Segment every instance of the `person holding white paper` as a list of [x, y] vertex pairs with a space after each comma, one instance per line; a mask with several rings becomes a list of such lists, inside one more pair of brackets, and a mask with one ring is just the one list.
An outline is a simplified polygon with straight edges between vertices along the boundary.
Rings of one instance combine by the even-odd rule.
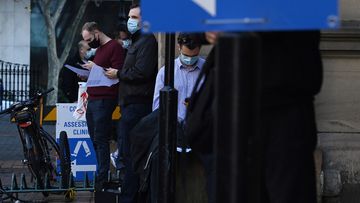
[[[93, 143], [96, 154], [98, 164], [95, 187], [95, 191], [100, 191], [104, 188], [104, 184], [107, 179], [107, 175], [110, 165], [110, 158], [109, 137], [111, 129], [112, 114], [117, 104], [118, 90], [118, 83], [114, 83], [109, 85], [100, 82], [93, 86], [88, 86], [87, 90], [88, 96], [88, 103], [86, 115], [87, 124], [90, 137]], [[103, 33], [96, 22], [86, 22], [82, 28], [82, 36], [91, 48], [97, 48], [94, 60], [83, 65], [83, 67], [91, 70], [88, 81], [94, 81], [92, 74], [97, 73], [99, 68], [101, 72], [105, 69], [109, 68], [118, 69], [122, 68], [124, 60], [123, 53], [124, 51], [120, 44]], [[101, 75], [97, 75], [98, 79], [102, 82]]]
[[[85, 71], [81, 66], [87, 59], [86, 57], [87, 55], [92, 59], [88, 54], [90, 48], [87, 43], [83, 40], [82, 40], [77, 43], [78, 48], [78, 52], [72, 57], [68, 60], [66, 62], [64, 66], [61, 70], [59, 76], [59, 101], [57, 102], [68, 102], [72, 103], [77, 101], [78, 95], [78, 82], [82, 82], [82, 81], [86, 80], [87, 76], [82, 76], [80, 77], [78, 73], [75, 72], [77, 71], [81, 71], [79, 72]], [[72, 70], [66, 67], [66, 66], [70, 67], [71, 65]]]

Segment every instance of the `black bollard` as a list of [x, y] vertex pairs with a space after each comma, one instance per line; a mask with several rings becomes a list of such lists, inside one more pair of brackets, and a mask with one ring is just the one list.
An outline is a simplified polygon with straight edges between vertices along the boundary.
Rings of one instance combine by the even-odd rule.
[[174, 89], [174, 61], [175, 35], [167, 33], [166, 36], [166, 48], [165, 53], [166, 57], [165, 66], [165, 83], [164, 87], [160, 91], [160, 105], [159, 110], [160, 112], [159, 132], [159, 165], [158, 172], [159, 176], [158, 183], [158, 203], [170, 203], [175, 202], [175, 165], [176, 143], [177, 108], [177, 101], [178, 93], [176, 89]]
[[2, 79], [0, 79], [0, 110], [5, 109], [5, 107], [6, 106], [2, 107], [3, 93], [3, 86]]
[[260, 78], [261, 62], [259, 37], [253, 33], [226, 33], [219, 38], [216, 52], [215, 79], [215, 115], [214, 119], [215, 127], [214, 138], [215, 166], [216, 170], [215, 181], [215, 202], [221, 202], [236, 203], [240, 202], [247, 203], [261, 203], [262, 159], [262, 141], [260, 135], [260, 93], [261, 89]]

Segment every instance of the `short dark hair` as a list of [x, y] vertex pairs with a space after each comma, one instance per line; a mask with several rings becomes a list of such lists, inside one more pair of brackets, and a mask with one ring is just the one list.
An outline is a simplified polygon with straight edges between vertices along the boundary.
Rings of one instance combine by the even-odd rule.
[[86, 41], [82, 40], [81, 39], [78, 43], [78, 49], [80, 49], [86, 45], [88, 43]]
[[100, 30], [99, 31], [101, 30], [99, 26], [96, 22], [92, 21], [94, 22], [87, 22], [83, 25], [82, 30], [82, 31], [86, 30], [90, 32], [92, 32], [96, 30]]
[[140, 4], [136, 3], [135, 3], [131, 5], [129, 9], [131, 10], [131, 9], [135, 8], [140, 7]]
[[201, 48], [201, 34], [199, 33], [179, 33], [177, 40], [177, 41], [180, 46], [184, 45], [190, 49], [191, 50], [195, 49], [197, 47]]
[[113, 31], [113, 38], [115, 39], [119, 39], [119, 33], [121, 32], [125, 32], [129, 37], [130, 35], [130, 34], [127, 29], [126, 25], [122, 24], [121, 24], [117, 26], [115, 31]]

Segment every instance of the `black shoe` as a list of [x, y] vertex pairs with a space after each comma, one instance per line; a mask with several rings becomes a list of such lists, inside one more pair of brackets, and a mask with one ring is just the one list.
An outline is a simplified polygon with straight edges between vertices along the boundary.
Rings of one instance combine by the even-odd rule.
[[95, 192], [99, 192], [104, 190], [104, 185], [105, 181], [103, 180], [96, 180], [95, 185]]

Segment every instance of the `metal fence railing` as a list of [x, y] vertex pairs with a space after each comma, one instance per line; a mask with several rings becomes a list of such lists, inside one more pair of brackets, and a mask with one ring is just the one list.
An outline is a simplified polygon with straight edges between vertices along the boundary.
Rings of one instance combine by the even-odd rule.
[[7, 62], [0, 60], [0, 110], [6, 109], [13, 103], [17, 101], [23, 101], [29, 98], [30, 88], [30, 66], [25, 64], [20, 64]]

